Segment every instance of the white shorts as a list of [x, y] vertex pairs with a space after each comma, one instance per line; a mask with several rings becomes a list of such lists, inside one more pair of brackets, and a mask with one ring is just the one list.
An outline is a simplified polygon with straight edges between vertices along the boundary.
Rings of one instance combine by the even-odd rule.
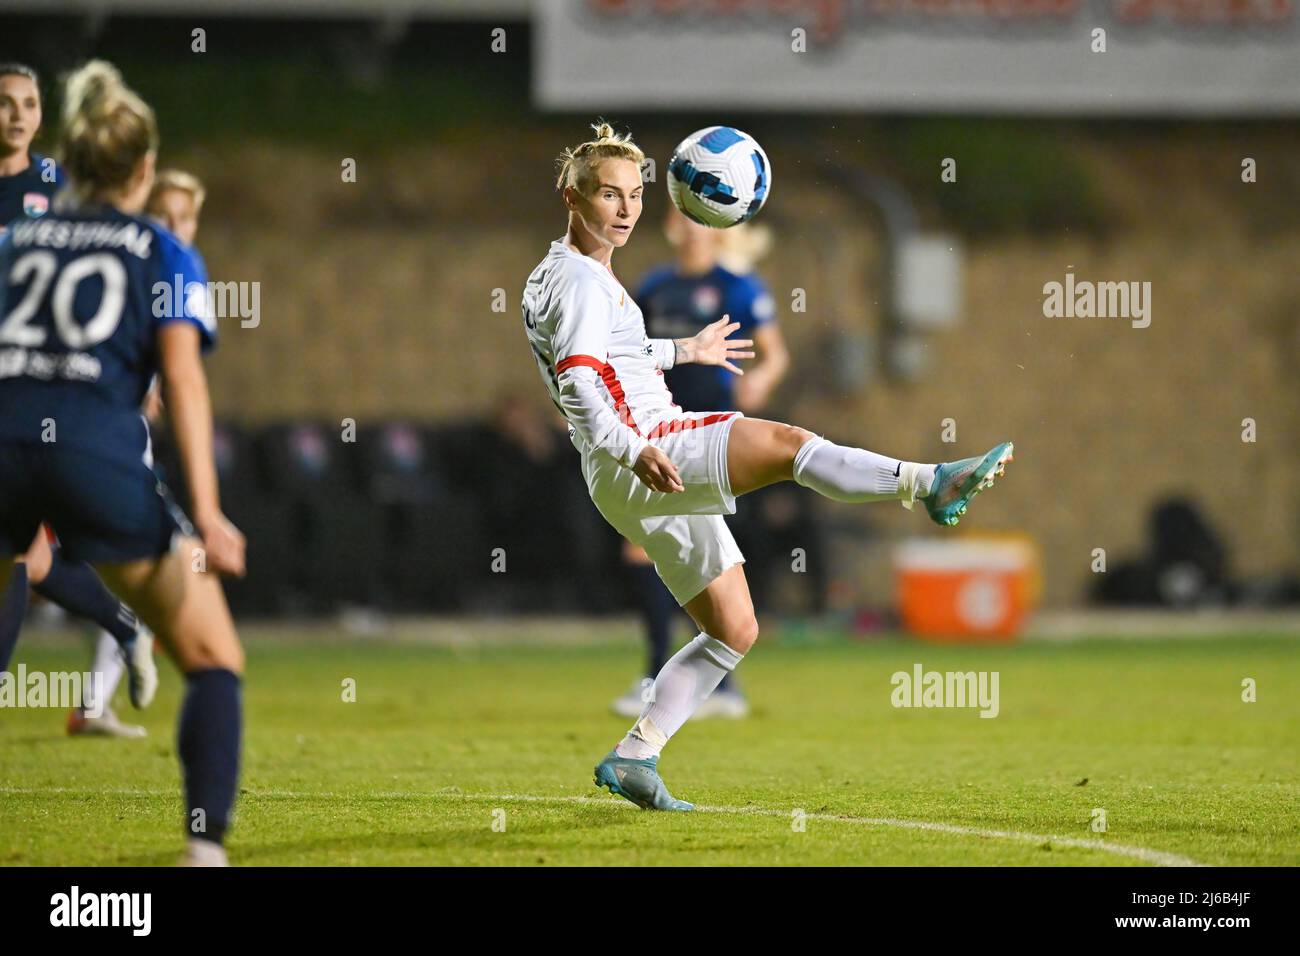
[[735, 498], [731, 490], [727, 466], [727, 447], [731, 428], [742, 412], [683, 412], [647, 433], [650, 441], [667, 455], [677, 469], [686, 491], [675, 493], [656, 492], [647, 487], [635, 474], [605, 453], [582, 453], [583, 474], [592, 500], [602, 515], [619, 533], [648, 553], [660, 577], [679, 604], [684, 605], [727, 569], [745, 560], [722, 516], [735, 513]]

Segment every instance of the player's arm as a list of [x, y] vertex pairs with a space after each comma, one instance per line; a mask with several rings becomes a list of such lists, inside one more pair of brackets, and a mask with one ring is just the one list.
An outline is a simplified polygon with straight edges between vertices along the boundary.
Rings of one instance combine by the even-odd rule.
[[[736, 374], [743, 375], [743, 371], [730, 362], [734, 359], [752, 358], [754, 353], [746, 351], [753, 343], [746, 339], [726, 340], [740, 325], [732, 324], [725, 315], [722, 320], [709, 326], [693, 337], [677, 339], [649, 339], [657, 368], [667, 371], [677, 365], [690, 363], [724, 365]], [[650, 308], [648, 300], [651, 290], [656, 287], [660, 273], [655, 273], [643, 283], [635, 298], [644, 313]]]
[[172, 321], [161, 326], [157, 334], [162, 387], [190, 497], [195, 526], [203, 540], [209, 563], [214, 570], [243, 577], [245, 567], [245, 543], [243, 535], [226, 519], [220, 508], [217, 477], [213, 453], [213, 429], [210, 396], [200, 353], [200, 329], [192, 322]]
[[217, 572], [243, 577], [245, 569], [245, 537], [226, 519], [220, 507], [213, 447], [213, 422], [210, 396], [201, 353], [215, 344], [216, 330], [205, 265], [196, 250], [184, 248], [168, 234], [165, 239], [160, 233], [161, 275], [178, 276], [185, 295], [170, 313], [156, 318], [155, 332], [158, 351], [161, 395], [168, 409], [183, 472], [189, 489], [193, 521], [204, 545], [208, 567]]
[[676, 340], [668, 339], [649, 339], [656, 366], [661, 370], [670, 370], [677, 362], [677, 345]]
[[767, 403], [771, 394], [784, 377], [789, 367], [789, 353], [775, 320], [775, 302], [766, 286], [758, 276], [750, 274], [738, 278], [730, 287], [727, 296], [727, 311], [753, 339], [757, 347], [758, 361], [748, 369], [746, 376], [736, 383], [734, 399], [738, 409], [748, 414], [759, 412]]
[[608, 339], [613, 316], [613, 303], [600, 288], [588, 282], [573, 282], [562, 294], [552, 343], [561, 409], [575, 429], [591, 447], [610, 456], [635, 472], [642, 481], [654, 490], [666, 492], [685, 490], [677, 471], [665, 454], [625, 424], [604, 400], [600, 375], [608, 355]]
[[605, 361], [589, 353], [573, 353], [556, 362], [556, 369], [562, 410], [584, 440], [592, 447], [606, 453], [628, 467], [632, 466], [647, 441], [623, 423], [603, 399], [599, 369], [603, 368]]
[[779, 327], [774, 322], [758, 326], [752, 333], [758, 353], [759, 360], [748, 372], [744, 379], [737, 383], [735, 398], [739, 410], [749, 413], [757, 412], [767, 404], [771, 394], [786, 375], [790, 364], [789, 353]]
[[631, 468], [647, 441], [622, 422], [605, 400], [601, 378], [608, 356], [608, 343], [614, 316], [613, 301], [602, 287], [575, 271], [558, 276], [558, 301], [548, 321], [554, 323], [550, 336], [550, 352], [554, 357], [554, 369], [562, 411], [588, 445], [609, 455]]
[[[676, 343], [673, 339], [648, 338], [656, 368], [665, 371], [671, 369], [676, 363]], [[651, 311], [650, 296], [659, 283], [660, 273], [656, 271], [643, 279], [633, 298], [644, 315]]]
[[656, 345], [656, 355], [660, 346], [656, 344], [670, 342], [674, 350], [673, 364], [679, 365], [691, 363], [709, 365], [720, 365], [738, 375], [744, 375], [745, 371], [733, 364], [733, 360], [753, 358], [755, 353], [750, 350], [754, 343], [749, 339], [729, 339], [728, 337], [740, 327], [740, 323], [732, 322], [729, 315], [724, 315], [721, 319], [704, 327], [696, 336], [673, 340], [652, 340]]
[[675, 467], [663, 451], [622, 423], [601, 396], [598, 374], [587, 361], [591, 356], [579, 353], [557, 363], [561, 407], [569, 421], [592, 447], [609, 455], [633, 471], [652, 490], [669, 493], [686, 490]]

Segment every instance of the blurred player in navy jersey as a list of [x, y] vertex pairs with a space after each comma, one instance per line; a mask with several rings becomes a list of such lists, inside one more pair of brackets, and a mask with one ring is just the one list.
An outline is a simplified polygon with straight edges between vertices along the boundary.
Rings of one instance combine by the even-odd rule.
[[195, 175], [179, 170], [169, 169], [158, 172], [145, 212], [166, 227], [171, 232], [202, 261], [195, 244], [206, 191], [201, 181]]
[[9, 222], [21, 216], [38, 217], [47, 212], [54, 194], [66, 181], [62, 171], [53, 159], [31, 151], [31, 145], [42, 125], [42, 104], [37, 73], [29, 67], [14, 63], [0, 63], [0, 235]]
[[[40, 220], [17, 220], [0, 242], [0, 532], [0, 586], [26, 571], [18, 561], [43, 521], [54, 528], [69, 558], [91, 562], [112, 590], [126, 599], [158, 636], [185, 676], [187, 686], [179, 718], [178, 745], [186, 799], [187, 865], [225, 865], [224, 841], [236, 796], [242, 731], [241, 675], [245, 659], [217, 574], [244, 574], [245, 539], [221, 512], [214, 459], [211, 403], [200, 353], [215, 343], [215, 321], [205, 273], [192, 252], [165, 228], [141, 216], [154, 181], [158, 136], [154, 113], [106, 62], [92, 60], [66, 80], [60, 158], [72, 183]], [[157, 372], [193, 506], [194, 525], [175, 507], [151, 467], [149, 432], [139, 408]]]
[[[12, 577], [7, 592], [0, 596], [0, 670], [7, 668], [24, 618], [29, 586], [48, 600], [100, 626], [91, 672], [101, 675], [102, 701], [91, 697], [95, 686], [86, 687], [82, 705], [68, 717], [69, 734], [99, 734], [123, 737], [144, 737], [144, 727], [122, 723], [109, 705], [125, 665], [131, 670], [131, 699], [137, 707], [148, 706], [158, 683], [152, 656], [152, 638], [126, 606], [110, 593], [87, 563], [67, 560], [52, 533], [42, 528], [23, 557], [24, 574]], [[0, 236], [17, 219], [38, 219], [48, 212], [56, 192], [66, 184], [66, 176], [53, 158], [30, 151], [44, 117], [37, 73], [23, 64], [0, 64]]]
[[[124, 671], [124, 658], [116, 635], [102, 627], [97, 637], [91, 671], [101, 677], [102, 708], [87, 702], [69, 714], [67, 727], [70, 734], [108, 734], [116, 736], [144, 737], [146, 728], [122, 723], [109, 706]], [[158, 173], [145, 210], [148, 216], [159, 222], [192, 250], [200, 266], [204, 263], [194, 245], [206, 191], [196, 176], [179, 170], [165, 170]], [[162, 404], [155, 376], [141, 409], [148, 424], [153, 427], [161, 416]], [[121, 620], [136, 621], [127, 609]], [[152, 647], [152, 635], [148, 639], [148, 647]], [[30, 557], [27, 570], [31, 573]], [[102, 709], [101, 716], [93, 715]]]
[[[725, 315], [740, 325], [734, 335], [753, 340], [758, 359], [741, 378], [720, 366], [685, 364], [663, 372], [674, 401], [686, 412], [735, 408], [752, 415], [763, 410], [789, 366], [788, 352], [775, 318], [773, 297], [752, 268], [765, 251], [767, 232], [748, 223], [725, 230], [714, 229], [695, 223], [669, 205], [664, 232], [677, 253], [675, 262], [647, 273], [634, 297], [644, 315], [647, 335], [652, 338], [676, 339], [693, 336]], [[660, 579], [644, 550], [625, 540], [624, 557], [632, 571], [644, 625], [648, 654], [645, 675], [610, 706], [620, 716], [637, 717], [645, 706], [644, 693], [668, 657], [674, 623], [682, 616], [676, 601]], [[729, 673], [716, 690], [694, 713], [695, 719], [717, 716], [739, 718], [748, 715], [748, 702]], [[740, 499], [732, 524], [756, 521], [757, 501]]]

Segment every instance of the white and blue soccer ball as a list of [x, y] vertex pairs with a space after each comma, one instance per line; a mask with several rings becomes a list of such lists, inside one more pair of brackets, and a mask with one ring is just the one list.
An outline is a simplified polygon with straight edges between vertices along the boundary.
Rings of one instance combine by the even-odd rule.
[[744, 132], [728, 126], [712, 126], [694, 132], [678, 145], [670, 160], [667, 171], [668, 190], [673, 204], [687, 217], [704, 225], [716, 228], [726, 228], [751, 219], [762, 207], [770, 193], [771, 167], [765, 152], [753, 138]]

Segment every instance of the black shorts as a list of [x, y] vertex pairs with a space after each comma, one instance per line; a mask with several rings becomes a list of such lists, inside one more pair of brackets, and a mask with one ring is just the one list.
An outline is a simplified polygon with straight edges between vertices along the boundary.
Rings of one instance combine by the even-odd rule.
[[169, 551], [176, 533], [192, 535], [194, 531], [152, 468], [140, 460], [106, 458], [54, 443], [0, 442], [0, 559], [26, 553], [42, 521], [48, 523], [57, 535], [64, 553], [71, 559], [97, 563], [116, 563], [161, 556]]

